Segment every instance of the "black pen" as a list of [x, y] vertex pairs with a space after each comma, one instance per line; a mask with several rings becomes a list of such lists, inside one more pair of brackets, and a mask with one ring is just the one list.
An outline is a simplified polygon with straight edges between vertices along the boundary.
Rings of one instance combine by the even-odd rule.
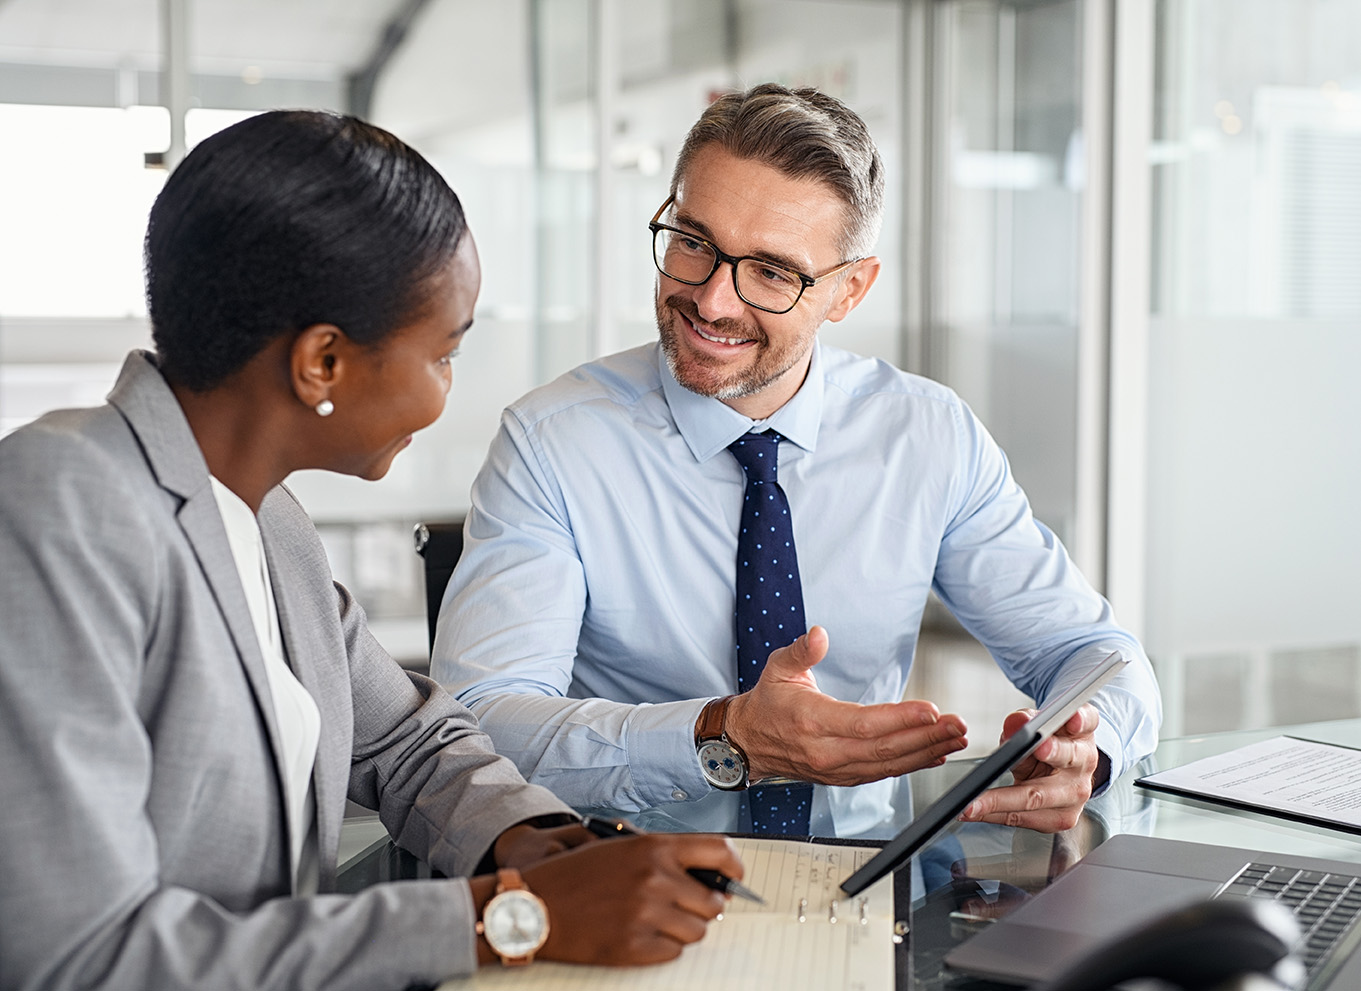
[[[764, 905], [766, 901], [754, 891], [714, 869], [690, 868], [686, 872], [708, 887], [725, 894], [737, 896], [756, 903]], [[587, 815], [582, 818], [582, 826], [598, 837], [607, 838], [634, 835], [643, 835], [642, 831], [625, 821], [599, 818]]]

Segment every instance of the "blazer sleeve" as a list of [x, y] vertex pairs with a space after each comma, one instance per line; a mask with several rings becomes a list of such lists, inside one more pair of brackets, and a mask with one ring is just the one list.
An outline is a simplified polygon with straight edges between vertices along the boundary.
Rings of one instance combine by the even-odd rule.
[[[316, 593], [320, 617], [309, 643], [298, 645], [299, 652], [326, 641], [321, 628], [338, 626], [342, 642], [336, 651], [346, 668], [316, 680], [311, 687], [324, 713], [346, 710], [352, 715], [348, 793], [352, 800], [375, 810], [395, 841], [447, 875], [470, 875], [503, 830], [530, 817], [571, 813], [570, 808], [545, 788], [528, 784], [508, 759], [500, 756], [472, 713], [434, 681], [401, 668], [371, 635], [362, 609], [343, 586], [332, 581], [323, 546], [305, 512], [285, 488], [269, 495], [260, 513], [269, 546], [287, 561], [294, 583]], [[323, 653], [307, 661], [322, 671], [339, 660]]]
[[[211, 893], [163, 879], [158, 837], [147, 811], [154, 762], [143, 711], [159, 703], [147, 684], [174, 680], [146, 671], [147, 646], [174, 624], [163, 614], [168, 515], [146, 507], [148, 489], [134, 485], [127, 438], [90, 436], [76, 430], [29, 427], [0, 443], [0, 774], [0, 987], [23, 989], [110, 988], [398, 988], [470, 972], [476, 967], [473, 905], [466, 881], [446, 880], [379, 885], [355, 895], [302, 898], [259, 896], [231, 908]], [[422, 715], [427, 758], [396, 756], [371, 727], [406, 725], [391, 716], [403, 703], [367, 701], [383, 718], [364, 718], [366, 758], [402, 793], [410, 793], [433, 746], [468, 728]], [[360, 681], [366, 697], [384, 689], [378, 681]], [[202, 823], [202, 842], [211, 842], [212, 823]], [[394, 739], [410, 736], [390, 727]], [[454, 794], [465, 802], [471, 788]]]

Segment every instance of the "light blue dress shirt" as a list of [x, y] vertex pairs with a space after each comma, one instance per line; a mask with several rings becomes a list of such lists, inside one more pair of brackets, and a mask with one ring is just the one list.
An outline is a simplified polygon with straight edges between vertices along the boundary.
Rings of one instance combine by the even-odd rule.
[[[1041, 702], [1116, 650], [1134, 663], [1099, 695], [1097, 741], [1117, 774], [1154, 748], [1160, 712], [1157, 687], [1144, 652], [1078, 571], [1053, 533], [1036, 520], [1001, 451], [966, 405], [950, 389], [884, 363], [818, 344], [800, 392], [767, 420], [756, 423], [719, 401], [693, 394], [675, 381], [656, 343], [587, 363], [509, 406], [473, 490], [463, 555], [443, 601], [431, 672], [478, 715], [483, 727], [529, 780], [549, 787], [574, 806], [633, 810], [659, 806], [701, 829], [736, 828], [703, 812], [707, 786], [694, 753], [693, 727], [706, 700], [735, 692], [734, 575], [744, 475], [726, 446], [747, 430], [771, 428], [781, 433], [780, 480], [790, 502], [808, 623], [828, 628], [830, 654], [812, 670], [823, 693], [870, 704], [901, 700], [930, 590], [987, 647], [1016, 687]], [[881, 820], [894, 783], [877, 788], [817, 788], [812, 831], [855, 836]]]

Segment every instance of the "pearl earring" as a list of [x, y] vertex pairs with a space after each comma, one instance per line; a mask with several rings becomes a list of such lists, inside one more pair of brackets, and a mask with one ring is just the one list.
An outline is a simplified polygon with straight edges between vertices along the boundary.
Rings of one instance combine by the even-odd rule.
[[314, 408], [316, 413], [322, 417], [328, 417], [333, 413], [335, 408], [333, 402], [328, 399], [322, 399]]

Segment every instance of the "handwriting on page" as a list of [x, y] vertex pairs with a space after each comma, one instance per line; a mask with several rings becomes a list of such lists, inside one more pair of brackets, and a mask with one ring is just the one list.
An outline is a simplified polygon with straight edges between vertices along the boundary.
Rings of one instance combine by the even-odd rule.
[[711, 991], [777, 986], [784, 991], [893, 991], [894, 981], [892, 882], [886, 879], [855, 898], [838, 898], [840, 883], [877, 851], [873, 848], [841, 846], [775, 839], [736, 839], [746, 871], [744, 882], [767, 900], [764, 906], [733, 898], [722, 919], [711, 924], [703, 941], [686, 948], [677, 960], [651, 967], [610, 968], [541, 963], [518, 969], [484, 968], [471, 978], [446, 982], [440, 991], [510, 987], [551, 991], [608, 991], [615, 988], [637, 991], [691, 991], [699, 986]]

